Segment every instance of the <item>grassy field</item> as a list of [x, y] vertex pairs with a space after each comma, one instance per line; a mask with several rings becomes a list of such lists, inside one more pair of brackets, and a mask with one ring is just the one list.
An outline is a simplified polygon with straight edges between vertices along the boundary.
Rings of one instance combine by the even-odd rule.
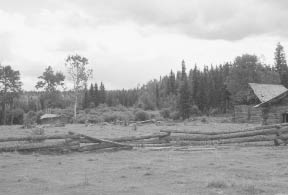
[[[63, 195], [128, 194], [160, 194], [166, 195], [179, 194], [211, 195], [222, 194], [231, 195], [235, 194], [244, 195], [260, 194], [275, 195], [288, 194], [288, 147], [248, 147], [230, 146], [228, 147], [220, 147], [215, 150], [199, 151], [179, 150], [175, 148], [169, 148], [158, 150], [139, 148], [129, 151], [123, 151], [103, 153], [74, 153], [62, 155], [51, 155], [7, 153], [0, 154], [0, 194], [7, 195], [54, 195], [59, 194]], [[164, 129], [189, 129], [206, 131], [231, 130], [250, 127], [254, 125], [242, 124], [223, 123], [223, 119], [208, 119], [208, 123], [203, 123], [199, 120], [186, 123], [179, 123], [172, 125], [165, 124], [158, 126], [152, 124], [141, 126], [135, 131], [130, 127], [111, 125], [85, 127], [84, 125], [68, 125], [62, 128], [45, 128], [45, 134], [56, 134], [70, 131], [79, 132], [101, 138], [106, 138], [149, 134]], [[0, 129], [1, 137], [32, 134], [30, 129], [22, 129], [18, 126], [7, 126]]]

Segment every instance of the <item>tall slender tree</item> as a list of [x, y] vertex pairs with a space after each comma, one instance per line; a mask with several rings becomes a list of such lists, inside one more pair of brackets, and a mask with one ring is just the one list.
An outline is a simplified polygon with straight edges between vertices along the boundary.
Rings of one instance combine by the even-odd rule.
[[[94, 103], [95, 93], [93, 84], [91, 84], [89, 90], [89, 107], [91, 103]], [[95, 103], [94, 105], [96, 106]]]
[[88, 59], [77, 54], [75, 55], [70, 55], [66, 58], [65, 65], [67, 68], [70, 78], [73, 82], [73, 87], [75, 99], [74, 106], [74, 119], [76, 122], [77, 116], [77, 111], [78, 97], [79, 93], [87, 83], [88, 79], [92, 76], [92, 69], [87, 69], [88, 61]]
[[89, 97], [89, 93], [87, 89], [87, 86], [85, 86], [84, 91], [83, 103], [82, 104], [83, 108], [85, 109], [89, 107], [90, 98]]
[[6, 105], [12, 101], [13, 101], [13, 98], [18, 95], [18, 94], [21, 90], [22, 83], [20, 80], [20, 72], [12, 69], [11, 66], [1, 66], [0, 64], [0, 98], [2, 109], [2, 122], [5, 126], [6, 122]]
[[106, 97], [106, 93], [104, 84], [101, 82], [100, 86], [99, 97], [99, 103], [103, 103], [101, 104], [105, 103]]
[[274, 56], [275, 64], [275, 68], [277, 72], [278, 72], [280, 77], [281, 83], [282, 84], [287, 88], [288, 88], [288, 70], [286, 58], [284, 50], [284, 48], [279, 42], [277, 45], [274, 53], [275, 57]]
[[99, 91], [97, 83], [95, 83], [94, 86], [94, 103], [96, 107], [99, 105]]
[[190, 97], [188, 81], [187, 77], [185, 63], [183, 59], [182, 64], [181, 81], [179, 93], [179, 110], [180, 114], [184, 120], [190, 117]]

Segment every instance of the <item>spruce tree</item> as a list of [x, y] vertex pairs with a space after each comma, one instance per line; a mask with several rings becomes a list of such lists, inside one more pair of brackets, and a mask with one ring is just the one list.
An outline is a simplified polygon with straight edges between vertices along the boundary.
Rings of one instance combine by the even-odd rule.
[[94, 98], [93, 100], [94, 96], [94, 91], [93, 84], [90, 85], [90, 86], [88, 98], [89, 98], [89, 105], [94, 102]]
[[99, 97], [99, 103], [100, 103], [104, 104], [106, 99], [106, 93], [104, 84], [101, 82], [100, 86]]
[[186, 67], [185, 62], [186, 61], [182, 60], [182, 68], [181, 75], [181, 79], [183, 82], [186, 78], [187, 80]]
[[155, 86], [156, 84], [155, 89], [156, 102], [156, 106], [158, 110], [160, 107], [160, 100], [159, 87], [157, 81], [156, 83]]
[[281, 83], [282, 84], [287, 88], [288, 88], [288, 70], [286, 58], [284, 50], [284, 48], [279, 42], [276, 47], [275, 54], [274, 52], [275, 58], [274, 56], [275, 64], [275, 68], [277, 72], [278, 72], [280, 77]]
[[182, 64], [181, 81], [179, 93], [179, 111], [181, 116], [183, 120], [189, 118], [190, 116], [190, 97], [188, 81], [187, 77], [185, 63], [183, 59]]
[[93, 98], [95, 106], [97, 107], [99, 104], [99, 92], [97, 83], [95, 83], [94, 86], [94, 98]]
[[171, 69], [171, 71], [169, 77], [168, 90], [169, 88], [168, 93], [169, 94], [176, 94], [176, 80], [175, 75]]

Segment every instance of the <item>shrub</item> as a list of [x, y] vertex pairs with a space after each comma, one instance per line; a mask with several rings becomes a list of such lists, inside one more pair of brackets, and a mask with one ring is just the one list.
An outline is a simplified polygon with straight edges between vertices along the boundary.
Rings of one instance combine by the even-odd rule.
[[202, 118], [201, 121], [203, 123], [208, 123], [207, 119], [206, 118]]
[[143, 110], [137, 110], [135, 113], [135, 121], [143, 121], [151, 119], [150, 118], [149, 114], [145, 111]]
[[104, 113], [103, 118], [105, 122], [113, 122], [117, 120], [117, 115], [111, 112], [107, 113]]
[[16, 108], [16, 109], [11, 110], [11, 112], [10, 112], [8, 117], [11, 123], [11, 125], [14, 124], [23, 124], [24, 116], [24, 110], [20, 108]]
[[37, 114], [33, 111], [29, 111], [29, 112], [25, 114], [24, 119], [24, 126], [27, 128], [29, 128], [36, 123], [37, 119]]
[[150, 115], [150, 119], [161, 120], [163, 120], [163, 118], [160, 113], [159, 111], [149, 111], [148, 114]]
[[41, 122], [41, 119], [40, 119], [42, 115], [46, 114], [42, 111], [39, 111], [35, 114], [37, 115], [36, 122], [38, 124], [42, 123]]
[[165, 108], [161, 110], [160, 113], [163, 118], [170, 118], [170, 110], [171, 109]]
[[199, 109], [197, 105], [193, 105], [191, 108], [191, 114], [194, 115], [200, 115], [201, 113], [201, 111]]
[[209, 115], [212, 115], [213, 116], [220, 113], [219, 109], [215, 108], [213, 108], [209, 110]]
[[219, 188], [219, 189], [223, 188], [227, 188], [229, 186], [223, 181], [212, 181], [208, 183], [207, 187], [210, 188]]
[[175, 111], [171, 113], [170, 116], [173, 120], [179, 120], [181, 117], [179, 112], [177, 111]]

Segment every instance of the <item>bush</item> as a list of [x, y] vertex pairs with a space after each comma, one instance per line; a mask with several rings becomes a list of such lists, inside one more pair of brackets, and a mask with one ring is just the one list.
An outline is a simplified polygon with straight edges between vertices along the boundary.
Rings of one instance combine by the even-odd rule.
[[177, 111], [175, 111], [171, 113], [170, 116], [173, 120], [179, 120], [181, 117], [179, 112]]
[[29, 111], [29, 112], [25, 114], [24, 119], [24, 126], [28, 128], [35, 124], [37, 120], [37, 114], [33, 111]]
[[208, 123], [207, 119], [206, 118], [202, 118], [201, 121], [203, 123]]
[[145, 111], [143, 110], [139, 110], [135, 112], [135, 121], [143, 121], [151, 119], [150, 118], [149, 114]]
[[117, 119], [117, 115], [111, 112], [107, 113], [106, 112], [103, 116], [104, 121], [107, 122], [115, 122]]
[[6, 123], [9, 124], [13, 125], [14, 124], [23, 124], [24, 116], [24, 110], [20, 108], [15, 108], [17, 109], [13, 109], [7, 113], [7, 118]]
[[170, 118], [170, 110], [171, 109], [165, 108], [161, 110], [160, 113], [163, 118]]
[[221, 181], [212, 181], [208, 183], [207, 187], [210, 188], [226, 188], [229, 186], [225, 183], [227, 182]]
[[39, 111], [35, 114], [37, 115], [36, 122], [37, 124], [41, 124], [41, 116], [45, 114], [43, 111]]
[[158, 121], [159, 120], [163, 120], [163, 118], [160, 113], [159, 111], [148, 111], [149, 116], [150, 114], [150, 119], [154, 119]]
[[199, 109], [197, 105], [193, 105], [191, 108], [191, 114], [194, 115], [200, 115], [201, 113], [201, 111]]
[[214, 116], [220, 113], [220, 110], [216, 108], [211, 108], [210, 110], [209, 108], [209, 113], [207, 114]]

